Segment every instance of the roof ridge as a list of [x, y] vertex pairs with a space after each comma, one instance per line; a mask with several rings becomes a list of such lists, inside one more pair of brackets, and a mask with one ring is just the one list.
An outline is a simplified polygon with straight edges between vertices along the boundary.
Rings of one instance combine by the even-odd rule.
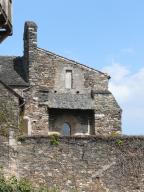
[[88, 66], [84, 64], [81, 64], [81, 63], [71, 59], [68, 59], [68, 58], [55, 53], [44, 49], [42, 48], [36, 47], [39, 49], [46, 52], [47, 53], [49, 53], [56, 56], [56, 57], [60, 57], [61, 58], [72, 62], [78, 65], [80, 65], [86, 68], [100, 73], [104, 75], [109, 79], [111, 77], [106, 73], [102, 72], [98, 70]]

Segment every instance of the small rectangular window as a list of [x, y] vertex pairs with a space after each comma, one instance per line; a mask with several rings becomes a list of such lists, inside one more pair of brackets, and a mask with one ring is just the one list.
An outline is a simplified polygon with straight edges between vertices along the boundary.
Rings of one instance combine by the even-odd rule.
[[48, 95], [49, 91], [45, 90], [40, 90], [38, 96], [39, 96], [39, 100], [40, 102], [44, 102], [48, 101]]
[[67, 89], [71, 89], [72, 87], [72, 70], [66, 70], [65, 79], [65, 88]]

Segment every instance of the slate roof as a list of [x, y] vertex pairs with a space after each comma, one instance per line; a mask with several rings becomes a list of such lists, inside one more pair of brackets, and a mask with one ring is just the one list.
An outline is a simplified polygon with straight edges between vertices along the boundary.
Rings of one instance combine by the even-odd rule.
[[28, 83], [26, 81], [27, 77], [26, 76], [26, 71], [23, 64], [23, 60], [22, 57], [10, 56], [0, 56], [0, 80], [4, 82], [6, 84], [10, 86], [28, 86]]
[[70, 109], [81, 109], [83, 110], [94, 109], [94, 101], [92, 99], [90, 94], [84, 95], [86, 94], [77, 94], [63, 93], [65, 94], [60, 93], [56, 93], [56, 94], [50, 92], [48, 93], [44, 93], [43, 95], [39, 96], [39, 100], [40, 104], [44, 104], [48, 106], [49, 108], [53, 108]]

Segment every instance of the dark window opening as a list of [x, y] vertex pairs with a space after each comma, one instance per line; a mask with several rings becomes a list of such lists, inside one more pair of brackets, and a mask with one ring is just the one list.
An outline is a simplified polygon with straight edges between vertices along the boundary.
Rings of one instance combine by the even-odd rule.
[[64, 123], [62, 130], [62, 135], [66, 136], [70, 136], [71, 134], [71, 128], [69, 124], [68, 123]]
[[48, 97], [49, 91], [47, 90], [40, 90], [39, 93], [39, 100], [40, 102], [44, 102], [48, 101]]

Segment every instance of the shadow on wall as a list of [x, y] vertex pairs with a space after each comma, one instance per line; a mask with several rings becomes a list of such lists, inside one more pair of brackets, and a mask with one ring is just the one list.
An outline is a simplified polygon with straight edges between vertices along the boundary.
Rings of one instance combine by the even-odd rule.
[[90, 135], [94, 134], [94, 112], [91, 110], [68, 110], [62, 109], [64, 110], [54, 109], [50, 109], [49, 111], [50, 117], [49, 122], [50, 130], [48, 131], [56, 132], [60, 133], [60, 134], [65, 136], [76, 135]]

